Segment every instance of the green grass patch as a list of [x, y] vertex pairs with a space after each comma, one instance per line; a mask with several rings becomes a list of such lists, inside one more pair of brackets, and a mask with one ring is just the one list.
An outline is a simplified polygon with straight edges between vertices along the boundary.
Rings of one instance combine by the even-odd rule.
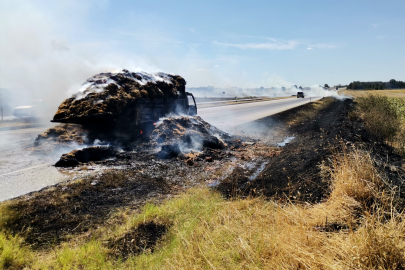
[[27, 266], [31, 265], [34, 260], [35, 255], [28, 247], [24, 246], [23, 242], [24, 242], [23, 238], [16, 236], [12, 236], [0, 230], [0, 269], [22, 269]]

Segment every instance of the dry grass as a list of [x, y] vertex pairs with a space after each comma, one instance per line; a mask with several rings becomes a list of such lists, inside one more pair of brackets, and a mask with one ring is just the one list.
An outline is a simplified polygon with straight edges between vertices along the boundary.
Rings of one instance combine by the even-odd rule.
[[305, 109], [302, 110], [297, 113], [297, 115], [294, 115], [292, 119], [288, 121], [288, 124], [293, 125], [299, 123], [305, 122], [313, 119], [324, 109], [331, 105], [331, 103], [335, 102], [336, 100], [332, 97], [327, 97], [322, 99], [305, 105]]
[[355, 98], [362, 97], [366, 97], [371, 94], [372, 95], [378, 95], [390, 97], [394, 97], [405, 98], [405, 89], [397, 89], [395, 90], [341, 90], [340, 89], [339, 94], [349, 96], [351, 96]]
[[[346, 150], [341, 154], [335, 153], [331, 161], [322, 165], [324, 175], [332, 179], [332, 191], [327, 201], [316, 205], [287, 203], [283, 205], [260, 198], [224, 200], [221, 195], [206, 188], [193, 189], [182, 195], [159, 206], [147, 205], [140, 214], [135, 214], [128, 209], [117, 212], [106, 225], [92, 232], [90, 237], [76, 237], [51, 251], [33, 251], [24, 245], [21, 238], [10, 236], [4, 231], [0, 231], [0, 265], [17, 268], [90, 269], [96, 268], [149, 269], [312, 269], [405, 269], [405, 223], [404, 214], [396, 210], [395, 188], [388, 185], [374, 166], [374, 161], [368, 153], [357, 149]], [[163, 225], [169, 230], [154, 247], [129, 256], [126, 260], [111, 256], [122, 249], [116, 250], [108, 243], [122, 239], [135, 229], [150, 223]]]
[[[392, 189], [386, 186], [374, 167], [370, 154], [355, 150], [335, 157], [332, 167], [323, 167], [331, 175], [333, 182], [333, 190], [327, 202], [313, 206], [291, 204], [280, 206], [273, 202], [267, 202], [260, 198], [218, 203], [218, 211], [207, 219], [196, 215], [199, 225], [193, 228], [191, 235], [183, 235], [182, 242], [164, 263], [162, 268], [173, 269], [187, 269], [190, 264], [197, 268], [230, 269], [234, 268], [241, 269], [298, 269], [302, 268], [321, 269], [397, 269], [405, 266], [405, 242], [403, 238], [405, 231], [405, 225], [402, 214], [397, 213], [392, 203]], [[386, 216], [388, 209], [391, 214]]]

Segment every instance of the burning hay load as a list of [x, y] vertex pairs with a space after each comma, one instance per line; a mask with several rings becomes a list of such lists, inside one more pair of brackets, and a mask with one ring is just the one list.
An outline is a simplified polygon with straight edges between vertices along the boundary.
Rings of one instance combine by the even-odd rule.
[[95, 124], [98, 121], [104, 122], [115, 121], [120, 118], [131, 117], [137, 107], [137, 102], [143, 99], [154, 100], [170, 100], [175, 103], [178, 100], [186, 95], [185, 90], [186, 81], [180, 76], [163, 73], [150, 74], [145, 72], [131, 72], [125, 69], [120, 72], [114, 73], [100, 73], [88, 79], [82, 86], [78, 93], [63, 102], [59, 107], [53, 119], [54, 122]]
[[[141, 152], [155, 156], [161, 159], [168, 159], [178, 157], [185, 159], [191, 156], [198, 156], [207, 149], [213, 150], [226, 148], [228, 146], [227, 142], [232, 136], [220, 130], [206, 122], [200, 117], [177, 116], [163, 119], [158, 123], [153, 131], [148, 135], [146, 143], [142, 143]], [[69, 153], [63, 155], [55, 165], [58, 167], [70, 167], [80, 165], [88, 162], [95, 161], [95, 162], [114, 157], [123, 158], [127, 157], [121, 154], [116, 148], [109, 146], [93, 146], [78, 150], [74, 150]]]
[[[184, 91], [186, 82], [181, 76], [162, 73], [131, 72], [127, 70], [115, 73], [100, 73], [88, 79], [76, 94], [62, 102], [53, 118], [52, 122], [59, 122], [63, 124], [50, 129], [36, 138], [35, 147], [40, 148], [44, 145], [70, 144], [74, 142], [80, 144], [91, 144], [97, 139], [103, 141], [110, 141], [115, 138], [126, 138], [126, 143], [136, 138], [146, 130], [151, 129], [152, 124], [169, 113], [182, 114], [196, 113], [196, 107], [193, 95]], [[189, 105], [188, 96], [193, 97], [194, 105]]]
[[[186, 81], [180, 76], [163, 73], [150, 74], [143, 72], [131, 72], [127, 70], [115, 73], [101, 73], [90, 78], [84, 83], [78, 93], [67, 99], [60, 105], [52, 121], [63, 123], [38, 136], [35, 143], [35, 147], [49, 150], [53, 147], [62, 146], [93, 145], [96, 140], [102, 144], [115, 144], [115, 142], [127, 146], [137, 141], [141, 134], [144, 140], [142, 144], [143, 151], [151, 153], [157, 150], [159, 158], [170, 158], [193, 153], [198, 153], [208, 148], [213, 149], [222, 149], [228, 146], [221, 138], [228, 139], [229, 135], [212, 126], [199, 117], [186, 117], [187, 114], [196, 114], [197, 110], [194, 97], [185, 91]], [[62, 156], [57, 165], [62, 166], [73, 166], [92, 161], [96, 161], [115, 156], [118, 154], [109, 148], [89, 147], [81, 150], [75, 150]], [[169, 114], [184, 115], [164, 119], [158, 122], [162, 118]], [[188, 97], [192, 97], [194, 104], [189, 104]], [[125, 138], [120, 141], [116, 138]]]

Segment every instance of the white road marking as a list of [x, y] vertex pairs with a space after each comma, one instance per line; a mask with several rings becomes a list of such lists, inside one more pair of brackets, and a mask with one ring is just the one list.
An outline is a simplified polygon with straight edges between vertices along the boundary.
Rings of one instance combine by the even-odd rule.
[[32, 166], [32, 167], [21, 169], [16, 171], [10, 172], [3, 174], [0, 175], [0, 177], [3, 176], [9, 175], [12, 174], [21, 172], [25, 171], [30, 170], [41, 167], [52, 165], [52, 163], [44, 163], [46, 164], [41, 164], [36, 166]]

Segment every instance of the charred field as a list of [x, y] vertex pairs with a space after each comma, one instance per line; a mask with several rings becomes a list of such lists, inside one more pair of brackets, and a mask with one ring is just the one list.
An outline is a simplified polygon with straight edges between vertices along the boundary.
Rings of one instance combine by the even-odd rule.
[[[130, 151], [123, 151], [111, 146], [94, 146], [64, 154], [56, 164], [64, 173], [74, 175], [72, 180], [20, 197], [5, 204], [13, 217], [3, 224], [15, 234], [24, 235], [26, 243], [34, 248], [45, 249], [65, 241], [75, 235], [81, 235], [102, 226], [117, 210], [124, 208], [135, 212], [148, 203], [160, 203], [190, 188], [202, 185], [215, 187], [222, 181], [230, 177], [234, 171], [242, 170], [244, 175], [252, 175], [265, 163], [265, 159], [279, 154], [280, 150], [273, 146], [239, 137], [234, 137], [219, 130], [197, 117], [177, 117], [164, 120], [161, 127], [150, 133], [148, 137], [143, 137], [132, 143]], [[55, 147], [55, 142], [52, 138], [51, 142], [44, 143], [42, 149], [34, 150], [47, 152]], [[63, 124], [63, 130], [83, 131], [74, 125], [70, 128]]]
[[[400, 185], [403, 174], [403, 157], [394, 149], [366, 130], [365, 123], [358, 118], [353, 119], [349, 117], [355, 113], [356, 103], [350, 99], [343, 100], [327, 99], [320, 104], [312, 103], [266, 118], [258, 120], [261, 126], [266, 126], [270, 129], [277, 129], [276, 135], [281, 134], [285, 137], [293, 139], [283, 147], [280, 153], [269, 160], [269, 163], [253, 181], [247, 181], [248, 177], [242, 174], [235, 174], [221, 183], [219, 190], [227, 196], [247, 196], [254, 193], [277, 199], [318, 203], [326, 199], [331, 190], [330, 183], [321, 172], [321, 163], [331, 163], [331, 156], [342, 152], [344, 148], [358, 147], [371, 152], [381, 170], [385, 172], [396, 185]], [[266, 138], [266, 130], [264, 130], [262, 136]]]
[[[162, 205], [195, 188], [205, 187], [231, 202], [235, 200], [261, 200], [283, 204], [291, 203], [316, 205], [327, 202], [333, 192], [332, 171], [322, 170], [323, 166], [331, 166], [334, 156], [344, 153], [355, 147], [369, 152], [378, 171], [382, 173], [391, 186], [403, 187], [403, 157], [392, 148], [367, 131], [365, 123], [359, 118], [353, 116], [356, 109], [356, 101], [326, 98], [318, 102], [311, 103], [256, 121], [261, 128], [259, 137], [237, 136], [223, 133], [196, 117], [192, 118], [179, 117], [174, 120], [162, 120], [163, 131], [154, 131], [133, 143], [123, 151], [118, 147], [101, 159], [84, 159], [64, 163], [61, 169], [76, 176], [71, 180], [3, 203], [0, 209], [4, 215], [0, 218], [0, 227], [11, 235], [21, 237], [22, 245], [38, 252], [48, 252], [75, 239], [96, 239], [110, 227], [127, 226], [128, 216], [144, 213], [149, 205]], [[165, 239], [170, 238], [170, 228], [177, 225], [165, 218], [153, 217], [137, 224], [132, 230], [119, 234], [110, 232], [100, 245], [106, 250], [108, 260], [126, 259], [143, 254], [149, 254], [160, 248]], [[322, 231], [338, 231], [347, 230], [353, 226], [332, 221], [327, 225], [328, 221], [315, 227]], [[276, 145], [287, 137], [295, 137], [281, 148]], [[404, 198], [403, 188], [397, 197]], [[207, 130], [216, 136], [205, 136]], [[74, 152], [64, 158], [76, 157]], [[194, 150], [196, 144], [200, 145], [199, 151]], [[80, 172], [88, 173], [81, 176]], [[138, 242], [142, 244], [131, 245]]]

